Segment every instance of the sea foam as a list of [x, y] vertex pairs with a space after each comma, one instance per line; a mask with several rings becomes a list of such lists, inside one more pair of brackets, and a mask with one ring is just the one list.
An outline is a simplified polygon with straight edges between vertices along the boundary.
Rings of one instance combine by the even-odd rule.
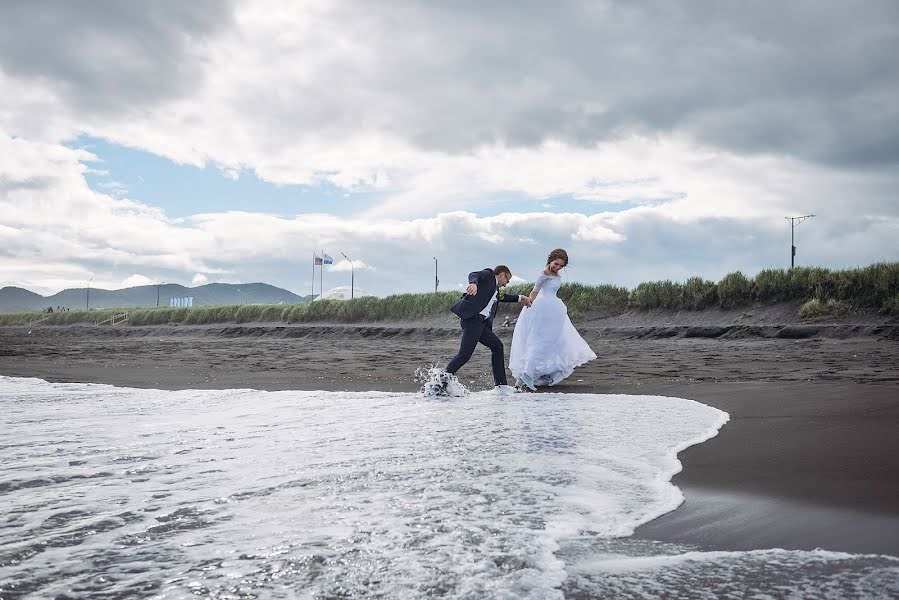
[[[657, 396], [475, 393], [438, 401], [418, 394], [228, 390], [145, 390], [86, 384], [51, 384], [40, 380], [0, 377], [3, 463], [0, 467], [0, 500], [6, 508], [0, 534], [0, 593], [8, 595], [118, 595], [165, 598], [214, 597], [555, 598], [614, 593], [622, 597], [643, 597], [639, 591], [676, 590], [677, 581], [690, 581], [694, 563], [765, 565], [764, 554], [686, 556], [680, 548], [628, 540], [635, 527], [677, 507], [683, 496], [669, 481], [681, 467], [676, 452], [716, 435], [728, 414], [690, 400]], [[868, 564], [851, 585], [866, 585], [864, 577], [888, 577], [894, 564]], [[636, 583], [622, 588], [623, 577]]]

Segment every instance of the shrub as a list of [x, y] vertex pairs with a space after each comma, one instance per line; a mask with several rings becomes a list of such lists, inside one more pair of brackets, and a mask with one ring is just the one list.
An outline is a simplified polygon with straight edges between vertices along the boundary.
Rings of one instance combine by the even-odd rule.
[[690, 277], [684, 285], [681, 303], [681, 308], [688, 310], [700, 310], [714, 305], [718, 300], [718, 285], [714, 282], [703, 279], [699, 277]]
[[757, 274], [752, 282], [754, 299], [761, 302], [780, 302], [794, 299], [789, 283], [789, 272], [781, 269], [764, 269]]
[[[565, 282], [558, 293], [574, 314], [605, 309], [617, 310], [636, 309], [701, 310], [717, 304], [724, 308], [737, 308], [756, 302], [767, 303], [815, 299], [821, 306], [810, 304], [805, 313], [875, 307], [883, 314], [899, 314], [899, 262], [873, 264], [868, 267], [835, 271], [817, 267], [801, 267], [788, 270], [766, 268], [750, 280], [739, 271], [726, 275], [717, 283], [693, 276], [683, 283], [667, 280], [641, 283], [631, 290], [609, 284], [593, 285]], [[346, 301], [332, 300], [290, 305], [231, 305], [184, 308], [164, 307], [129, 309], [105, 309], [86, 311], [0, 313], [0, 325], [24, 325], [32, 321], [45, 318], [44, 325], [92, 324], [126, 310], [132, 325], [195, 324], [236, 322], [350, 322], [419, 319], [448, 314], [448, 310], [461, 294], [461, 290], [436, 293], [398, 294], [384, 298], [366, 297]], [[505, 288], [511, 294], [529, 294], [534, 284], [524, 283]], [[510, 315], [517, 307], [503, 303], [499, 310]]]
[[680, 294], [680, 286], [669, 280], [641, 283], [631, 292], [630, 303], [631, 307], [644, 310], [659, 308], [676, 308], [679, 304]]
[[752, 298], [752, 288], [750, 280], [740, 271], [727, 274], [718, 284], [716, 288], [720, 306], [725, 309], [745, 306], [751, 304]]
[[899, 315], [899, 293], [897, 293], [881, 305], [879, 312], [884, 315]]
[[799, 317], [802, 319], [812, 319], [841, 316], [849, 312], [849, 306], [844, 302], [832, 298], [825, 301], [822, 301], [816, 298], [812, 298], [801, 306], [799, 310]]

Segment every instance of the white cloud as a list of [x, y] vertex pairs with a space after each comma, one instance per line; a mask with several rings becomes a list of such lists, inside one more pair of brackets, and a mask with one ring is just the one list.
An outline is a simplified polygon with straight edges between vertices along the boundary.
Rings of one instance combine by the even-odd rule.
[[22, 287], [43, 295], [50, 295], [66, 288], [73, 287], [86, 287], [92, 275], [89, 269], [82, 265], [72, 262], [46, 262], [35, 258], [27, 259], [0, 254], [0, 287], [9, 285], [18, 287]]
[[[884, 57], [898, 27], [889, 3], [871, 3], [847, 21], [843, 3], [826, 3], [817, 8], [814, 34], [804, 11], [792, 6], [730, 6], [714, 12], [685, 7], [647, 9], [611, 2], [598, 11], [588, 3], [562, 2], [555, 6], [437, 6], [397, 0], [389, 10], [340, 2], [256, 2], [182, 7], [178, 4], [136, 5], [119, 16], [130, 28], [114, 30], [109, 19], [91, 19], [92, 10], [53, 5], [22, 14], [0, 52], [0, 91], [7, 90], [0, 124], [7, 132], [33, 139], [63, 140], [82, 131], [190, 164], [218, 163], [230, 177], [247, 168], [270, 182], [289, 183], [328, 181], [346, 189], [389, 191], [393, 202], [376, 210], [432, 214], [435, 210], [472, 208], [489, 191], [512, 190], [540, 199], [559, 194], [606, 202], [647, 203], [697, 192], [678, 177], [683, 166], [714, 180], [718, 191], [729, 192], [740, 185], [721, 186], [731, 155], [765, 155], [782, 173], [797, 162], [882, 164], [899, 159], [887, 133], [899, 127], [899, 113], [891, 100], [899, 90]], [[139, 30], [159, 48], [158, 56], [137, 58], [133, 32]], [[76, 25], [93, 44], [74, 44]], [[35, 49], [33, 39], [56, 40]], [[819, 73], [818, 81], [805, 81], [808, 72]], [[745, 197], [728, 200], [747, 208]]]
[[152, 285], [157, 282], [152, 279], [140, 274], [134, 274], [122, 280], [120, 287], [124, 288], [140, 286]]
[[[0, 168], [0, 249], [0, 282], [46, 292], [65, 287], [82, 287], [91, 275], [97, 286], [115, 287], [134, 273], [151, 272], [154, 279], [196, 284], [202, 281], [266, 281], [305, 294], [312, 288], [311, 260], [315, 248], [339, 248], [353, 257], [357, 284], [379, 294], [432, 289], [434, 260], [437, 256], [441, 287], [452, 290], [471, 270], [506, 262], [517, 276], [531, 281], [543, 264], [548, 249], [565, 246], [573, 257], [569, 277], [590, 283], [609, 282], [632, 285], [644, 279], [683, 278], [697, 274], [716, 279], [730, 270], [756, 271], [761, 268], [788, 264], [788, 232], [782, 213], [790, 208], [783, 197], [766, 205], [762, 197], [755, 213], [711, 205], [705, 215], [696, 207], [675, 210], [672, 205], [686, 200], [589, 215], [578, 213], [505, 213], [484, 218], [467, 211], [441, 212], [419, 219], [366, 216], [346, 219], [323, 213], [302, 214], [292, 218], [249, 212], [206, 213], [174, 221], [152, 207], [90, 191], [83, 177], [82, 151], [0, 136], [0, 150], [7, 158]], [[876, 193], [870, 192], [854, 206], [829, 206], [797, 232], [800, 263], [852, 266], [896, 258], [899, 218], [877, 213]], [[808, 192], [846, 194], [863, 183], [821, 173], [822, 181], [807, 188]], [[323, 273], [327, 287], [347, 284], [349, 261], [339, 260]], [[792, 179], [787, 177], [778, 185], [788, 188]]]
[[[99, 19], [92, 8], [56, 3], [0, 10], [0, 282], [46, 291], [83, 284], [87, 276], [111, 286], [139, 272], [179, 282], [263, 280], [308, 294], [312, 248], [341, 248], [352, 258], [357, 278], [377, 294], [430, 289], [436, 255], [445, 289], [453, 289], [473, 269], [506, 261], [516, 274], [531, 280], [551, 248], [564, 245], [572, 254], [571, 278], [625, 283], [785, 265], [786, 214], [819, 214], [797, 232], [800, 262], [839, 267], [897, 258], [896, 94], [894, 56], [897, 22], [889, 2], [850, 9], [842, 2], [823, 3], [811, 22], [802, 7], [731, 5], [709, 12], [682, 5], [650, 8], [623, 4], [438, 5], [398, 1], [384, 7], [313, 1], [299, 3], [138, 3]], [[359, 192], [376, 192], [377, 201], [350, 219], [312, 211], [290, 218], [244, 210], [171, 218], [152, 205], [136, 202], [90, 153], [62, 145], [84, 133], [191, 165], [216, 164], [232, 180], [246, 171], [274, 183], [333, 183], [351, 198]], [[326, 282], [347, 284], [349, 263], [343, 259], [324, 271]], [[510, 196], [527, 205], [497, 215], [492, 203]], [[90, 172], [106, 177], [99, 193], [89, 189], [83, 177]]]
[[97, 186], [105, 192], [115, 197], [122, 197], [128, 194], [128, 188], [120, 182], [114, 181], [105, 181], [97, 184]]
[[352, 263], [347, 260], [339, 260], [338, 262], [326, 267], [328, 271], [339, 272], [364, 271], [372, 271], [376, 269], [361, 260], [353, 260]]
[[191, 280], [191, 285], [196, 286], [204, 285], [209, 282], [208, 278], [205, 274], [201, 273], [195, 273]]

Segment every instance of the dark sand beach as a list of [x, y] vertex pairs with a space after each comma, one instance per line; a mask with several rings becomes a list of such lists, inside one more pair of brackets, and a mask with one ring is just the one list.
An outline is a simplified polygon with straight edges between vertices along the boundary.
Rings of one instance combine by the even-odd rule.
[[[748, 316], [744, 313], [634, 314], [611, 317], [592, 314], [575, 322], [599, 357], [552, 391], [575, 393], [666, 395], [692, 399], [727, 411], [732, 418], [713, 439], [680, 453], [683, 471], [673, 479], [687, 499], [679, 509], [639, 528], [636, 537], [691, 544], [704, 549], [818, 549], [899, 555], [899, 454], [895, 438], [899, 419], [899, 324], [879, 318], [855, 318], [838, 322], [799, 324], [783, 308]], [[223, 388], [416, 391], [420, 386], [415, 377], [416, 368], [445, 363], [457, 350], [459, 328], [448, 318], [430, 322], [353, 325], [340, 324], [296, 325], [263, 324], [136, 327], [0, 327], [0, 375], [41, 378], [54, 382], [87, 382], [162, 389]], [[488, 351], [482, 347], [459, 375], [471, 390], [492, 387]], [[513, 330], [497, 329], [508, 350]]]

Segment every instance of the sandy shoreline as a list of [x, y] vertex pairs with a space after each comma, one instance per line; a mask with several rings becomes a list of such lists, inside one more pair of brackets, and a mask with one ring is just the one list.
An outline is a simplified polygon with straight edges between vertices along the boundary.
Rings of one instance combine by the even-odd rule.
[[[658, 319], [647, 325], [588, 321], [578, 326], [600, 358], [579, 370], [557, 392], [656, 394], [692, 399], [727, 411], [732, 418], [717, 437], [680, 454], [684, 469], [674, 480], [687, 499], [679, 509], [638, 529], [637, 537], [692, 544], [708, 549], [799, 548], [899, 555], [899, 454], [894, 443], [899, 417], [899, 348], [894, 325], [874, 322], [814, 325], [755, 323], [682, 323]], [[0, 328], [0, 375], [41, 377], [50, 381], [107, 383], [121, 386], [171, 389], [224, 388], [416, 391], [419, 387], [413, 374], [418, 367], [444, 363], [457, 350], [458, 331], [448, 320], [431, 324], [325, 325], [287, 328], [279, 326], [121, 327], [116, 329], [87, 327]], [[460, 375], [472, 390], [492, 387], [488, 351], [479, 349]], [[508, 349], [512, 330], [498, 330]]]

